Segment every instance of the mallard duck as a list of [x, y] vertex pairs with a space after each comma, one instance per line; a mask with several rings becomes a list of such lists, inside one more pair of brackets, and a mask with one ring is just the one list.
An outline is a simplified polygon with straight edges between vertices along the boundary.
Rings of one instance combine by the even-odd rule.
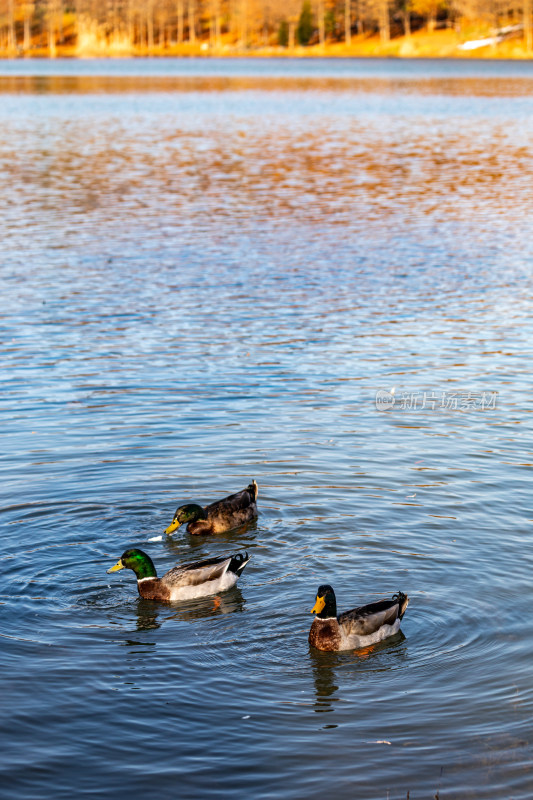
[[254, 519], [257, 515], [256, 499], [258, 494], [258, 486], [254, 479], [251, 484], [241, 491], [204, 507], [193, 503], [180, 506], [175, 512], [172, 522], [165, 530], [165, 534], [170, 535], [184, 523], [188, 523], [187, 528], [188, 533], [195, 535], [200, 534], [218, 534], [240, 526]]
[[234, 586], [249, 560], [248, 553], [213, 558], [175, 566], [159, 579], [152, 560], [144, 551], [137, 549], [127, 549], [116, 564], [106, 572], [111, 573], [125, 568], [133, 570], [136, 576], [139, 595], [146, 599], [170, 603], [219, 593], [227, 590]]
[[380, 641], [396, 633], [400, 629], [400, 624], [410, 599], [400, 591], [389, 600], [382, 600], [353, 609], [337, 616], [336, 598], [333, 588], [329, 585], [323, 585], [318, 588], [315, 605], [310, 612], [316, 614], [309, 633], [309, 643], [320, 650], [333, 651], [363, 648]]

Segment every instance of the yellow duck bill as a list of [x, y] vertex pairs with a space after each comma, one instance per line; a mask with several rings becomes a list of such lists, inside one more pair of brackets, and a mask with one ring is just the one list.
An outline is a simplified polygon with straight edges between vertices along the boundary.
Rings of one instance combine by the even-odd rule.
[[309, 613], [313, 613], [318, 614], [322, 611], [326, 604], [325, 599], [324, 597], [318, 597], [317, 595], [316, 601], [314, 606]]
[[111, 573], [124, 569], [124, 566], [121, 559], [119, 559], [117, 563], [114, 566], [107, 570], [107, 574]]
[[180, 527], [181, 523], [177, 521], [173, 521], [165, 530], [164, 532], [166, 535], [170, 535], [172, 533]]

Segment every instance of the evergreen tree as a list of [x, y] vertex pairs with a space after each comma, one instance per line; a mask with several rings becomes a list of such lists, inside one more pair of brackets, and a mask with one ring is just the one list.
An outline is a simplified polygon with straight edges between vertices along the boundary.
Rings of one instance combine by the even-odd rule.
[[304, 46], [308, 44], [314, 32], [311, 5], [310, 0], [304, 0], [301, 12], [299, 19], [296, 33], [299, 44]]

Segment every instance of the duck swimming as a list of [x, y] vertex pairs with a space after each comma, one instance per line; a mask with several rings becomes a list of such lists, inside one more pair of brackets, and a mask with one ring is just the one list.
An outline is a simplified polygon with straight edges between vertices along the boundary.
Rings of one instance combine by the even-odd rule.
[[125, 551], [117, 563], [106, 572], [110, 573], [124, 569], [132, 569], [136, 576], [139, 595], [146, 599], [170, 603], [224, 592], [234, 586], [249, 560], [248, 553], [213, 558], [179, 565], [172, 568], [159, 579], [152, 559], [144, 551], [133, 548]]
[[322, 585], [318, 588], [315, 605], [310, 612], [316, 614], [309, 633], [309, 644], [318, 649], [326, 651], [334, 651], [363, 648], [380, 641], [398, 632], [400, 624], [410, 599], [400, 591], [389, 600], [380, 600], [337, 615], [336, 597], [333, 588], [329, 585]]
[[218, 534], [240, 526], [254, 519], [258, 515], [256, 501], [258, 493], [257, 483], [254, 479], [251, 484], [243, 490], [204, 507], [194, 503], [186, 504], [178, 507], [171, 523], [165, 530], [165, 534], [170, 535], [183, 524], [187, 523], [187, 532], [194, 535], [205, 534]]

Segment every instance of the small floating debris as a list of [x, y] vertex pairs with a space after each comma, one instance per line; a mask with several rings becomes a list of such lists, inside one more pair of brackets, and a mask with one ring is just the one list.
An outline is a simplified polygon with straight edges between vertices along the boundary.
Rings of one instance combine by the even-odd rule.
[[157, 535], [159, 536], [155, 536], [148, 539], [149, 542], [154, 542], [161, 541], [163, 537], [161, 536], [163, 535]]

